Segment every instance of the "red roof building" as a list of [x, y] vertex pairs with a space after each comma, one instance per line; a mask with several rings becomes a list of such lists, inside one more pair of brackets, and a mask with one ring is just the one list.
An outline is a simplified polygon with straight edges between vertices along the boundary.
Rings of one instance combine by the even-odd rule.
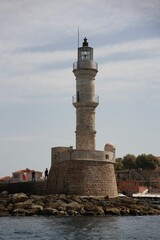
[[23, 170], [19, 170], [17, 171], [12, 173], [12, 181], [31, 181], [32, 179], [32, 172], [34, 171], [35, 173], [35, 180], [40, 180], [42, 177], [42, 172], [37, 171], [33, 170], [27, 168]]
[[152, 192], [156, 193], [160, 192], [160, 168], [158, 168], [154, 170], [134, 170], [136, 169], [128, 170], [124, 170], [118, 171], [116, 172], [117, 180], [118, 193], [123, 193], [129, 196], [132, 196], [132, 194], [137, 193], [141, 193], [147, 190], [148, 188], [149, 192]]
[[13, 178], [10, 176], [6, 176], [2, 178], [0, 178], [0, 182], [9, 181]]

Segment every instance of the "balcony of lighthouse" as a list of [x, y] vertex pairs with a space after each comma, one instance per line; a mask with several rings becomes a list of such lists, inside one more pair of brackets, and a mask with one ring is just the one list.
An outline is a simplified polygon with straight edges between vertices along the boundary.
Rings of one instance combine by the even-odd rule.
[[92, 61], [84, 60], [85, 61], [80, 61], [73, 63], [73, 71], [80, 69], [91, 69], [96, 71], [97, 73], [98, 69], [98, 64], [97, 63]]
[[72, 98], [72, 103], [74, 107], [82, 106], [97, 107], [99, 103], [99, 96], [94, 96], [86, 98], [81, 98], [76, 95], [75, 94]]

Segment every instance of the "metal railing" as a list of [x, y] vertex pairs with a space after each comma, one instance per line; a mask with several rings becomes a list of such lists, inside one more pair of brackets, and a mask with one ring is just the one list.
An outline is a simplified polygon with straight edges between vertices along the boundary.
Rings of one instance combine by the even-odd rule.
[[88, 60], [84, 61], [80, 61], [73, 63], [73, 70], [80, 69], [91, 69], [98, 70], [98, 64], [97, 63], [92, 61], [86, 61]]
[[76, 95], [75, 95], [73, 96], [72, 97], [72, 103], [74, 104], [75, 103], [79, 103], [77, 102], [82, 103], [89, 103], [87, 102], [94, 103], [99, 103], [99, 96], [96, 95], [91, 97], [85, 98], [81, 98], [79, 97], [78, 99]]

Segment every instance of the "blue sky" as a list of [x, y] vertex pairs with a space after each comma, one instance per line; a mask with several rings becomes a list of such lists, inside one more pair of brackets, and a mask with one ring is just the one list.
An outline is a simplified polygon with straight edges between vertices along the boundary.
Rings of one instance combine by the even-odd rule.
[[77, 31], [79, 25], [80, 33], [80, 45], [84, 37], [88, 37], [89, 45], [94, 48], [94, 59], [99, 65], [99, 71], [95, 80], [96, 93], [100, 99], [100, 103], [96, 110], [96, 144], [98, 150], [103, 150], [105, 144], [109, 142], [116, 144], [116, 157], [121, 157], [129, 153], [136, 154], [151, 153], [159, 157], [160, 153], [160, 19], [159, 15], [160, 9], [160, 0], [154, 0], [99, 0], [20, 0], [0, 0], [0, 121], [0, 177], [11, 175], [13, 171], [28, 168], [44, 171], [46, 167], [50, 168], [51, 158], [51, 147], [60, 146], [75, 146], [75, 110], [72, 104], [72, 97], [75, 93], [75, 78], [72, 72], [72, 65], [77, 59]]

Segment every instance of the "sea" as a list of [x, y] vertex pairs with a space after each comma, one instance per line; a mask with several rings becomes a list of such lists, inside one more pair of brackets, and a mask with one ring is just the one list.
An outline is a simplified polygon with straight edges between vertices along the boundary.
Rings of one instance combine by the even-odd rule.
[[83, 217], [60, 217], [54, 216], [50, 217], [39, 216], [35, 217], [0, 217], [0, 240], [28, 240], [32, 239], [39, 240], [115, 240], [113, 239], [120, 240], [160, 240], [160, 216], [133, 216], [113, 217], [115, 216], [107, 217], [91, 217], [87, 216]]

